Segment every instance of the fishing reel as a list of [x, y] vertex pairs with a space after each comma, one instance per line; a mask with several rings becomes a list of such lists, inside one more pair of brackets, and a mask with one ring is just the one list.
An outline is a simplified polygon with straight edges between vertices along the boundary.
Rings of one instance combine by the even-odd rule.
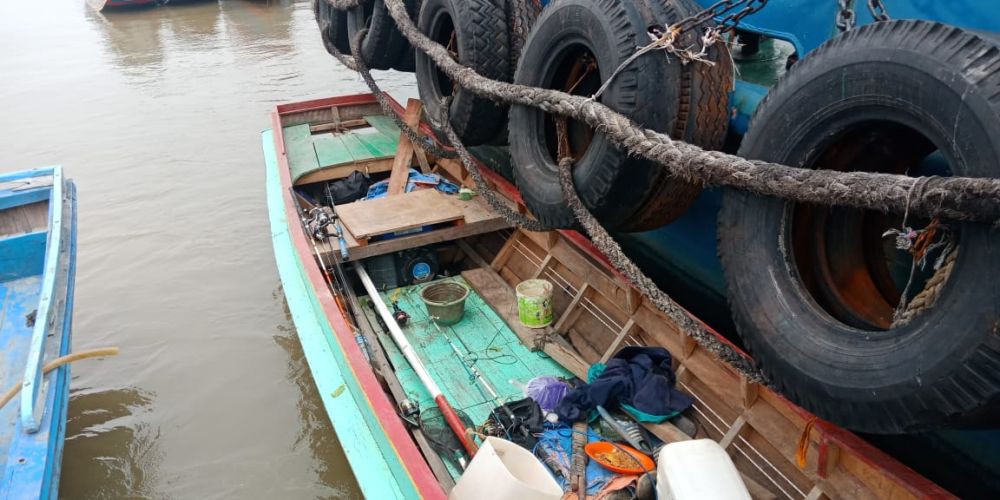
[[403, 399], [398, 405], [402, 419], [414, 427], [419, 427], [420, 411], [419, 402], [408, 399]]
[[323, 240], [327, 239], [329, 235], [325, 228], [333, 224], [334, 220], [330, 213], [323, 207], [319, 207], [309, 210], [309, 219], [305, 222], [312, 237], [316, 240]]
[[398, 306], [398, 302], [394, 300], [392, 303], [393, 312], [393, 316], [395, 320], [400, 327], [405, 327], [407, 323], [410, 318], [410, 315], [404, 311]]

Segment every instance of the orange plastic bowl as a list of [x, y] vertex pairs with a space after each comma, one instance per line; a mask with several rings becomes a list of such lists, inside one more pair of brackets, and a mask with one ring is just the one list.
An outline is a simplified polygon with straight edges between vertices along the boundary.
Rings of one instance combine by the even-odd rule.
[[[617, 473], [628, 475], [635, 475], [642, 474], [648, 471], [653, 473], [656, 468], [654, 461], [648, 456], [637, 450], [629, 446], [621, 444], [617, 445], [604, 441], [590, 443], [585, 446], [585, 451], [590, 458], [598, 463], [605, 468]], [[634, 467], [619, 467], [608, 463], [597, 455], [606, 453], [610, 453], [619, 448], [634, 457], [639, 462], [634, 464]]]

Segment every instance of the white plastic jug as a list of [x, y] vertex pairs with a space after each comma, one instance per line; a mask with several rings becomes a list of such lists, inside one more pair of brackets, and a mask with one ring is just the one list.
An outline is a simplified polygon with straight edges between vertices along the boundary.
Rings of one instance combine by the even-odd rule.
[[509, 441], [494, 437], [487, 437], [449, 495], [450, 500], [505, 500], [509, 499], [526, 500], [557, 500], [561, 498], [563, 491], [544, 465], [529, 451]]
[[659, 454], [657, 473], [657, 491], [659, 500], [729, 500], [752, 499], [739, 473], [728, 454], [717, 442], [707, 439], [674, 442], [663, 447]]

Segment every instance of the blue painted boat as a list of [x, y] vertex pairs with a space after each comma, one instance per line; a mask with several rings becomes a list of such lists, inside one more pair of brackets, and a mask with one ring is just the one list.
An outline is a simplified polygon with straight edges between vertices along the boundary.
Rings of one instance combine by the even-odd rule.
[[0, 482], [0, 499], [56, 498], [58, 487], [66, 425], [70, 372], [68, 364], [43, 374], [44, 364], [70, 352], [76, 251], [76, 196], [73, 182], [64, 178], [61, 166], [0, 175], [0, 329], [0, 343], [3, 347], [4, 359], [0, 366], [0, 391], [20, 386], [20, 393], [0, 408], [0, 459], [5, 464]]

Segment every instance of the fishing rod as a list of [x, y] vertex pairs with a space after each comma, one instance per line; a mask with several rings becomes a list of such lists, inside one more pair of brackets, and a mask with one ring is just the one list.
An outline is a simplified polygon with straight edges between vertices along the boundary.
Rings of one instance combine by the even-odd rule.
[[[475, 362], [470, 362], [469, 358], [473, 355], [470, 349], [459, 339], [466, 351], [465, 355], [461, 352], [448, 333], [437, 324], [436, 317], [431, 316], [430, 321], [438, 331], [446, 340], [458, 357], [463, 360], [463, 365], [470, 376], [476, 379], [489, 394], [494, 399], [494, 403], [505, 412], [510, 420], [511, 428], [517, 426], [519, 420], [510, 408], [503, 404], [503, 399], [492, 385], [475, 366]], [[529, 431], [522, 426], [519, 426], [523, 436], [527, 437]]]
[[425, 366], [395, 320], [363, 266], [358, 263], [354, 263], [354, 269], [367, 292], [371, 301], [384, 321], [394, 341], [420, 380], [434, 400], [448, 425], [470, 456], [474, 456], [478, 449], [469, 436], [463, 423], [437, 384], [430, 375]]

